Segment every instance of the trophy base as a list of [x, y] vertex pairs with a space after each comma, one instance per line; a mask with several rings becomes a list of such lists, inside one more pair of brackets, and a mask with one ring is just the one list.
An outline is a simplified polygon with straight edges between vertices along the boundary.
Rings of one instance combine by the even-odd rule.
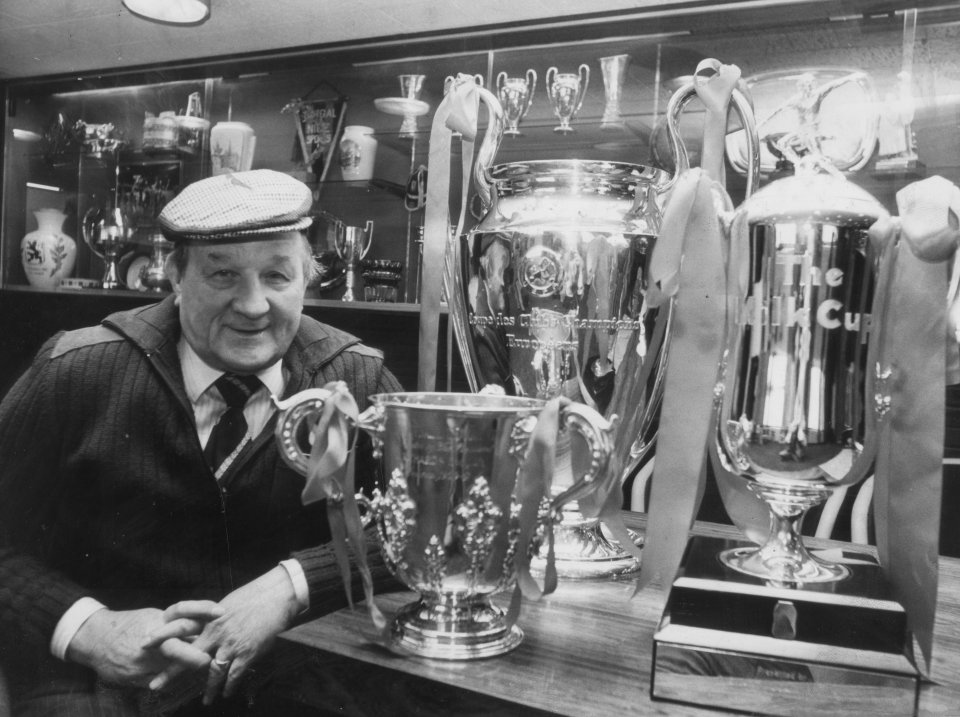
[[570, 134], [574, 132], [573, 128], [569, 126], [565, 126], [561, 125], [554, 128], [553, 131], [560, 134]]
[[785, 585], [754, 578], [722, 564], [719, 554], [737, 548], [736, 541], [699, 537], [691, 540], [654, 639], [651, 695], [653, 699], [773, 715], [844, 714], [915, 714], [921, 679], [911, 660], [912, 644], [903, 607], [894, 599], [876, 561], [870, 553], [833, 550], [849, 572], [844, 580], [812, 585]]
[[877, 160], [873, 169], [873, 174], [884, 175], [903, 175], [908, 177], [923, 178], [926, 173], [926, 166], [914, 155], [905, 155], [881, 158]]
[[523, 632], [518, 626], [509, 624], [503, 611], [483, 599], [450, 607], [421, 600], [404, 606], [396, 615], [393, 625], [393, 642], [401, 649], [422, 657], [443, 660], [466, 660], [486, 658], [503, 654], [516, 648], [523, 641]]
[[[810, 555], [810, 559], [802, 562], [786, 561], [781, 565], [775, 567], [774, 572], [784, 576], [783, 582], [806, 584], [832, 582], [849, 577], [849, 570], [842, 565], [825, 563]], [[771, 576], [770, 560], [764, 556], [762, 549], [754, 547], [741, 547], [722, 551], [719, 556], [721, 562], [735, 570], [757, 578], [769, 580]]]
[[[628, 553], [614, 540], [609, 539], [603, 532], [599, 522], [589, 527], [561, 525], [555, 526], [554, 544], [555, 564], [558, 577], [565, 579], [584, 580], [630, 575], [638, 570], [641, 562]], [[531, 561], [531, 569], [540, 575], [544, 574], [546, 563], [545, 557], [541, 553]], [[628, 530], [632, 541], [638, 546], [643, 544], [643, 536], [634, 531]]]
[[518, 129], [514, 129], [508, 128], [503, 131], [503, 136], [518, 137], [523, 135]]

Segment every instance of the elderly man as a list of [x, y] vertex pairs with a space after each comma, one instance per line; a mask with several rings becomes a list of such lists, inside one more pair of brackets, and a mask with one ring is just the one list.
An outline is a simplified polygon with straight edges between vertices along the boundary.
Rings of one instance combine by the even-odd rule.
[[[362, 408], [372, 393], [400, 390], [378, 351], [301, 313], [306, 288], [316, 269], [303, 230], [309, 226], [310, 191], [301, 183], [275, 171], [260, 170], [204, 179], [187, 187], [161, 213], [160, 225], [176, 246], [166, 268], [175, 293], [158, 304], [111, 315], [98, 326], [53, 336], [0, 406], [0, 664], [10, 684], [15, 714], [137, 714], [154, 697], [192, 677], [190, 693], [210, 702], [237, 691], [273, 646], [275, 636], [298, 620], [339, 605], [343, 597], [323, 506], [301, 504], [304, 479], [284, 463], [273, 440], [272, 395], [279, 397], [342, 379]], [[376, 465], [363, 444], [358, 459], [358, 482], [369, 487], [376, 479]]]

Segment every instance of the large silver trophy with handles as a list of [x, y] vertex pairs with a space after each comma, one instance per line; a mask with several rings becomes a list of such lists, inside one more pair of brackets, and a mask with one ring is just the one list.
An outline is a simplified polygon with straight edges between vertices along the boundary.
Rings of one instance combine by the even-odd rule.
[[[666, 320], [657, 324], [658, 310], [645, 305], [647, 258], [660, 229], [661, 202], [673, 179], [655, 167], [629, 163], [580, 160], [545, 160], [494, 165], [492, 153], [476, 162], [474, 184], [486, 213], [473, 231], [455, 241], [448, 280], [451, 316], [471, 388], [478, 391], [495, 386], [512, 395], [546, 398], [564, 396], [595, 407], [608, 419], [618, 416], [615, 464], [626, 477], [642, 462], [652, 445], [658, 397], [662, 388]], [[566, 578], [595, 578], [635, 570], [638, 562], [615, 541], [609, 540], [597, 520], [585, 518], [576, 503], [569, 504], [556, 536], [557, 571]], [[679, 167], [685, 166], [686, 155], [678, 135], [674, 135]], [[559, 485], [566, 481], [562, 464], [555, 479]]]
[[[537, 431], [546, 402], [541, 399], [473, 394], [415, 392], [372, 395], [372, 406], [359, 416], [359, 426], [372, 436], [375, 455], [381, 455], [387, 482], [384, 492], [376, 491], [372, 499], [359, 497], [375, 522], [387, 568], [421, 597], [394, 616], [393, 643], [414, 654], [437, 659], [456, 660], [489, 657], [510, 651], [523, 640], [523, 632], [490, 598], [514, 585], [521, 558], [535, 551], [546, 529], [563, 503], [600, 491], [615, 490], [606, 468], [611, 454], [611, 424], [590, 408], [573, 402], [559, 407], [556, 440], [572, 441], [578, 458], [575, 481], [550, 497], [539, 491], [526, 461], [532, 433]], [[316, 420], [329, 393], [322, 388], [302, 392], [282, 403], [276, 436], [282, 453], [291, 465], [305, 473], [311, 447], [304, 445], [310, 422]]]
[[714, 394], [714, 423], [708, 449], [728, 512], [750, 540], [727, 540], [697, 535], [689, 541], [654, 640], [652, 697], [775, 714], [795, 714], [838, 704], [857, 712], [884, 710], [908, 715], [915, 709], [918, 678], [910, 662], [905, 612], [869, 550], [808, 550], [799, 531], [805, 513], [840, 487], [858, 484], [872, 471], [876, 451], [875, 430], [889, 406], [888, 370], [880, 363], [881, 317], [889, 298], [877, 289], [878, 260], [867, 230], [887, 212], [876, 199], [848, 179], [817, 148], [821, 145], [814, 111], [791, 130], [769, 139], [776, 153], [791, 163], [796, 173], [765, 186], [734, 211], [718, 211], [718, 221], [724, 229], [727, 285], [723, 353]]

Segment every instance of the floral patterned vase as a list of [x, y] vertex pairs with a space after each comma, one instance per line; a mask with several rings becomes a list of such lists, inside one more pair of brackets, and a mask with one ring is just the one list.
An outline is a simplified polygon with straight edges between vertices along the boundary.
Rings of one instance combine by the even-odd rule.
[[51, 208], [43, 208], [34, 212], [38, 225], [37, 229], [25, 235], [21, 242], [21, 256], [23, 268], [30, 285], [42, 289], [53, 290], [58, 288], [63, 278], [68, 277], [73, 271], [76, 258], [76, 241], [61, 230], [66, 216], [62, 211]]

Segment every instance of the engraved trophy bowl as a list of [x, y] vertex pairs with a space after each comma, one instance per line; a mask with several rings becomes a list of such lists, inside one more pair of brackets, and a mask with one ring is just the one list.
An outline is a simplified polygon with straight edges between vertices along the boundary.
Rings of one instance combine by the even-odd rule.
[[337, 230], [335, 237], [335, 248], [338, 255], [345, 263], [346, 286], [342, 301], [347, 302], [352, 302], [356, 300], [355, 291], [355, 280], [359, 263], [367, 254], [372, 243], [374, 224], [372, 220], [368, 220], [364, 227], [340, 225]]
[[588, 65], [581, 63], [577, 73], [559, 73], [556, 67], [550, 67], [547, 71], [545, 80], [548, 94], [552, 103], [555, 114], [561, 123], [553, 130], [564, 135], [575, 131], [570, 124], [571, 120], [581, 108], [589, 82], [590, 70]]
[[601, 121], [601, 130], [615, 130], [625, 128], [625, 123], [621, 111], [621, 99], [626, 70], [631, 56], [624, 54], [599, 58], [605, 89], [605, 105]]
[[795, 176], [777, 180], [755, 194], [738, 209], [733, 221], [746, 221], [745, 247], [731, 253], [731, 276], [740, 275], [739, 290], [730, 298], [725, 347], [716, 394], [716, 435], [709, 448], [715, 469], [742, 482], [770, 508], [770, 529], [766, 542], [758, 547], [733, 548], [720, 554], [721, 561], [735, 570], [777, 584], [824, 583], [844, 578], [849, 570], [810, 554], [799, 535], [805, 511], [825, 500], [836, 487], [856, 483], [870, 472], [874, 457], [866, 447], [874, 409], [868, 391], [874, 369], [868, 362], [868, 345], [877, 263], [866, 229], [886, 212], [876, 199], [834, 171], [825, 173], [803, 160]]
[[106, 289], [116, 289], [124, 286], [120, 278], [118, 263], [121, 251], [130, 240], [133, 234], [133, 226], [114, 196], [105, 203], [91, 207], [84, 215], [81, 225], [84, 240], [93, 252], [105, 262], [105, 268], [100, 287]]
[[[412, 392], [371, 395], [372, 405], [358, 417], [358, 426], [371, 435], [375, 455], [382, 457], [387, 483], [384, 491], [375, 490], [372, 497], [357, 496], [377, 530], [382, 553], [389, 570], [420, 597], [397, 612], [392, 627], [394, 643], [411, 653], [435, 659], [460, 660], [495, 656], [512, 650], [523, 640], [523, 632], [489, 598], [515, 585], [517, 555], [536, 551], [541, 536], [563, 502], [611, 488], [607, 469], [612, 449], [611, 423], [584, 405], [571, 403], [559, 407], [558, 436], [577, 444], [579, 478], [566, 490], [549, 500], [530, 489], [533, 485], [521, 470], [532, 435], [546, 402], [539, 399], [475, 394]], [[301, 446], [304, 426], [323, 409], [323, 390], [302, 391], [297, 400], [285, 402], [278, 426], [278, 440], [286, 459], [305, 468], [309, 450]], [[520, 545], [525, 535], [531, 538], [530, 544]]]
[[[621, 479], [633, 474], [651, 450], [665, 373], [667, 337], [672, 303], [658, 309], [645, 304], [650, 252], [660, 230], [662, 198], [674, 179], [661, 169], [639, 164], [569, 159], [493, 164], [494, 156], [476, 163], [473, 182], [486, 212], [473, 230], [451, 243], [447, 281], [451, 320], [472, 391], [498, 389], [510, 395], [550, 398], [562, 395], [595, 407], [606, 418], [619, 417], [614, 451]], [[636, 570], [638, 561], [604, 533], [598, 519], [585, 517], [576, 503], [568, 504], [555, 537], [558, 575], [570, 579], [607, 577]], [[687, 155], [674, 123], [668, 127], [680, 170], [687, 168]], [[569, 468], [559, 459], [555, 487], [569, 480]], [[682, 101], [671, 102], [671, 112], [679, 114], [693, 93], [692, 85]], [[739, 111], [749, 107], [745, 97], [735, 93]]]
[[518, 128], [519, 123], [527, 113], [532, 103], [537, 80], [537, 75], [534, 69], [528, 69], [525, 77], [509, 77], [505, 71], [499, 73], [496, 81], [497, 95], [502, 107], [507, 126], [503, 134], [509, 136], [520, 136], [521, 134]]

